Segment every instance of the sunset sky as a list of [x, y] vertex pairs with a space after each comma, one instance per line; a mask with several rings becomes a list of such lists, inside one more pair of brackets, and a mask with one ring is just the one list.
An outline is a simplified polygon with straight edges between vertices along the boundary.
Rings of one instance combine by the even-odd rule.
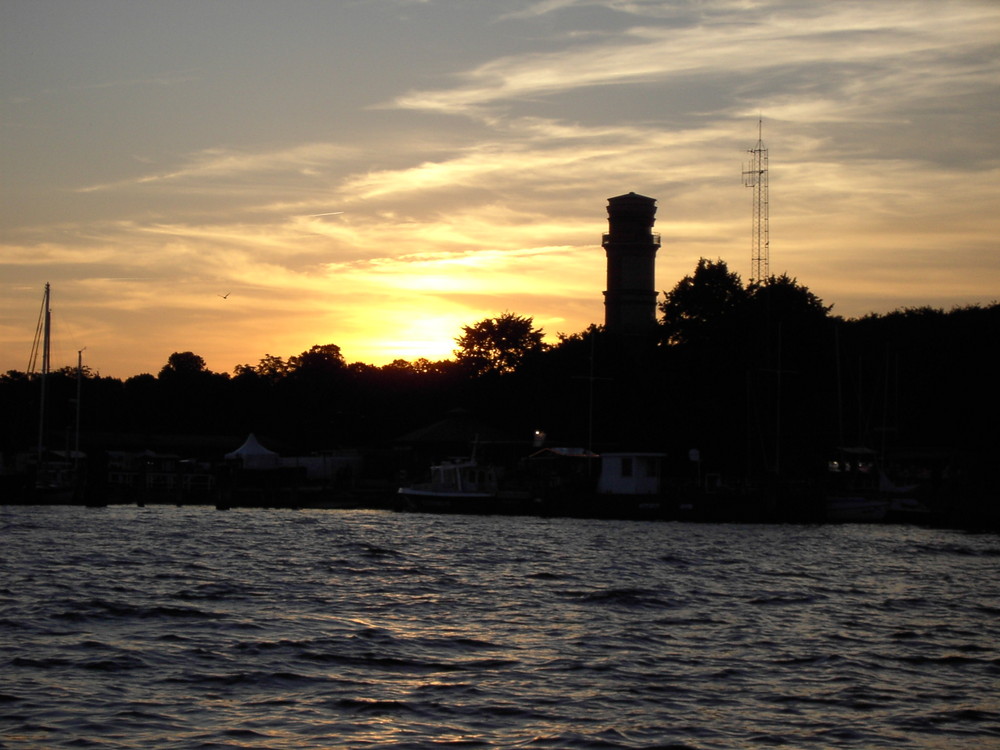
[[0, 372], [26, 369], [45, 281], [52, 282], [53, 366], [70, 365], [85, 346], [85, 364], [108, 377], [158, 371], [174, 351], [193, 351], [220, 373], [270, 354], [288, 358], [316, 344], [337, 343], [350, 363], [450, 358], [462, 326], [508, 311], [532, 317], [551, 339], [604, 321], [606, 198], [635, 190], [658, 200], [657, 289], [668, 290], [702, 258], [722, 258], [745, 279], [750, 273], [752, 193], [740, 179], [761, 118], [770, 155], [770, 271], [794, 276], [844, 317], [922, 305], [941, 307], [996, 301], [1000, 290], [1000, 3], [967, 1], [615, 0], [3, 0], [0, 4]]

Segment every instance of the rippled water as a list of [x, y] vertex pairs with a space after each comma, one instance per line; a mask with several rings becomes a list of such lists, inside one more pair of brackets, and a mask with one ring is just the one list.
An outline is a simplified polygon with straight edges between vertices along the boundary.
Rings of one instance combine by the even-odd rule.
[[7, 748], [310, 748], [333, 747], [727, 748], [788, 747], [984, 748], [1000, 746], [1000, 538], [910, 527], [709, 525], [526, 518], [411, 515], [362, 511], [219, 511], [203, 508], [121, 507], [104, 509], [0, 507], [2, 579], [0, 583], [0, 746]]

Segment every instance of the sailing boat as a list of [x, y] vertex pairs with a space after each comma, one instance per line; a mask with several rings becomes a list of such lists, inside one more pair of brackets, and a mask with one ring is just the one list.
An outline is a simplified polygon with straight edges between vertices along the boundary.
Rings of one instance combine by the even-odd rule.
[[883, 520], [888, 512], [890, 503], [883, 490], [881, 479], [883, 475], [876, 459], [875, 451], [864, 447], [842, 447], [828, 464], [828, 486], [826, 500], [826, 519], [832, 521], [860, 522]]
[[[828, 521], [860, 522], [879, 521], [884, 519], [889, 509], [889, 500], [885, 498], [880, 485], [881, 470], [875, 451], [862, 445], [846, 446], [844, 439], [843, 379], [841, 369], [840, 330], [835, 326], [834, 336], [837, 394], [836, 392], [839, 446], [828, 461], [825, 485], [825, 516]], [[859, 420], [859, 434], [861, 429]]]
[[51, 293], [50, 283], [45, 283], [43, 300], [29, 364], [29, 373], [34, 371], [39, 354], [41, 355], [41, 365], [39, 370], [40, 388], [38, 434], [34, 483], [30, 501], [48, 504], [70, 502], [78, 498], [81, 489], [80, 474], [80, 460], [83, 456], [79, 449], [80, 419], [80, 388], [82, 376], [82, 350], [78, 351], [75, 444], [73, 450], [53, 451], [46, 448], [46, 412], [51, 365], [51, 309], [50, 305]]

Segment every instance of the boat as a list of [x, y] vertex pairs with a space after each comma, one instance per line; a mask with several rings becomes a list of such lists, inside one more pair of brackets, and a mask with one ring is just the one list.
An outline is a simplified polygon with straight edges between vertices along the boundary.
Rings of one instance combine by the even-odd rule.
[[397, 492], [404, 500], [406, 509], [421, 511], [478, 512], [489, 509], [499, 492], [499, 484], [495, 467], [481, 466], [474, 458], [448, 458], [430, 467], [430, 481], [400, 487]]
[[908, 496], [891, 498], [887, 518], [894, 521], [914, 523], [927, 523], [934, 520], [935, 516], [930, 507], [916, 497]]
[[403, 503], [403, 510], [424, 512], [506, 514], [516, 514], [528, 512], [532, 509], [532, 493], [525, 488], [508, 486], [504, 481], [504, 472], [500, 467], [481, 463], [473, 457], [451, 457], [431, 466], [429, 481], [400, 486], [397, 492]]
[[826, 520], [836, 522], [872, 522], [884, 520], [888, 513], [890, 503], [883, 499], [866, 497], [862, 495], [851, 496], [845, 495], [828, 496], [826, 503]]
[[888, 503], [886, 519], [892, 521], [918, 523], [925, 523], [932, 519], [933, 515], [931, 509], [917, 495], [922, 494], [923, 489], [920, 485], [915, 483], [900, 485], [893, 482], [885, 473], [880, 471], [880, 488]]
[[877, 464], [875, 451], [864, 447], [844, 447], [838, 449], [836, 456], [828, 462], [828, 484], [825, 500], [825, 517], [827, 521], [842, 522], [872, 522], [884, 520], [890, 510], [891, 498], [885, 490], [884, 475]]
[[33, 503], [55, 504], [73, 502], [81, 499], [83, 494], [83, 463], [85, 456], [80, 450], [80, 415], [82, 368], [82, 349], [78, 351], [75, 432], [75, 448], [62, 451], [53, 451], [46, 446], [46, 412], [51, 361], [50, 355], [51, 343], [51, 286], [45, 283], [42, 305], [30, 359], [29, 371], [33, 372], [40, 354], [41, 361], [38, 373], [40, 384], [38, 437], [34, 469], [34, 479], [29, 488], [27, 499]]

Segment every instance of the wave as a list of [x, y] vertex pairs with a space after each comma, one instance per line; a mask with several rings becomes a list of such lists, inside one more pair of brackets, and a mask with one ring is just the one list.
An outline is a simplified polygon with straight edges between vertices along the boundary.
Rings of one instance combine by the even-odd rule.
[[220, 612], [192, 607], [181, 607], [163, 604], [139, 605], [126, 602], [118, 602], [101, 599], [90, 599], [82, 601], [69, 603], [71, 607], [51, 614], [52, 619], [72, 621], [86, 621], [106, 619], [139, 619], [143, 620], [172, 619], [225, 619], [228, 615]]
[[581, 602], [604, 605], [630, 607], [651, 607], [660, 608], [672, 606], [668, 602], [660, 597], [659, 593], [648, 589], [636, 588], [611, 588], [593, 591], [587, 591], [567, 592], [566, 595]]

